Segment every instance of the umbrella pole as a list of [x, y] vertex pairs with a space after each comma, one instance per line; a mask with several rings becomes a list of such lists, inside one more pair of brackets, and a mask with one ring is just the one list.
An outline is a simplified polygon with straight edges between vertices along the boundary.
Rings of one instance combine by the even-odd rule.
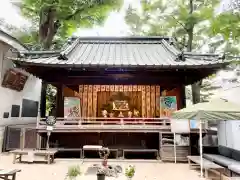
[[176, 150], [176, 135], [174, 131], [174, 155], [175, 165], [177, 163], [177, 159]]
[[199, 137], [200, 145], [200, 169], [201, 173], [200, 171], [200, 177], [203, 178], [203, 146], [202, 142], [203, 144], [202, 137], [202, 125], [201, 118], [199, 118], [200, 125], [199, 129], [200, 139]]

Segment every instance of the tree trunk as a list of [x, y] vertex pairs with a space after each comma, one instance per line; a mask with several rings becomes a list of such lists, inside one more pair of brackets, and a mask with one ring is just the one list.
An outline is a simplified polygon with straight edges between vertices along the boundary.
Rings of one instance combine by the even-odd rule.
[[192, 100], [193, 104], [199, 103], [200, 101], [200, 88], [201, 90], [200, 86], [200, 82], [197, 82], [191, 85], [192, 91]]
[[[57, 31], [60, 26], [60, 24], [56, 17], [56, 9], [52, 6], [47, 6], [42, 8], [39, 15], [40, 19], [39, 24], [39, 33], [38, 31], [39, 37], [39, 41], [41, 44], [44, 50], [49, 50], [51, 47], [53, 43], [54, 36], [56, 35]], [[42, 103], [41, 110], [41, 117], [45, 117], [46, 115], [46, 95], [47, 86], [49, 86], [45, 83], [42, 87], [41, 102]]]
[[55, 34], [56, 36], [57, 31], [60, 26], [60, 23], [58, 19], [57, 21], [56, 12], [57, 14], [55, 7], [51, 6], [45, 6], [47, 7], [43, 7], [40, 12], [39, 30], [39, 40], [45, 50], [49, 50], [51, 48], [53, 41]]
[[[192, 93], [192, 100], [193, 104], [199, 103], [200, 101], [200, 82], [197, 82], [191, 85]], [[188, 52], [191, 52], [192, 50], [193, 35], [194, 25], [192, 25], [188, 30], [188, 41], [187, 48]], [[190, 8], [189, 14], [192, 14], [193, 12], [193, 0], [189, 0], [189, 10]]]

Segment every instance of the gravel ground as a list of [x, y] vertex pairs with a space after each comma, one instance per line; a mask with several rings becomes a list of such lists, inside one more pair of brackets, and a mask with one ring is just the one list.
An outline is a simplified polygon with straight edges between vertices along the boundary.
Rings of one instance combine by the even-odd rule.
[[[21, 163], [12, 164], [13, 157], [10, 155], [2, 154], [0, 158], [0, 165], [2, 169], [21, 169], [21, 172], [17, 174], [16, 180], [65, 180], [67, 170], [69, 166], [76, 165], [80, 165], [82, 172], [86, 172], [87, 168], [93, 164], [100, 163], [100, 160], [86, 160], [84, 161], [76, 159], [56, 159], [55, 163], [50, 165], [44, 164], [29, 164]], [[194, 170], [190, 170], [187, 164], [163, 163], [159, 161], [143, 160], [110, 160], [109, 164], [113, 165], [117, 164], [121, 165], [123, 169], [129, 165], [134, 165], [136, 168], [136, 173], [133, 180], [200, 180], [199, 174], [200, 173]], [[76, 179], [79, 180], [96, 180], [96, 176], [90, 175], [83, 175]], [[121, 175], [117, 178], [105, 178], [108, 180], [118, 179], [121, 180], [128, 180], [124, 175]]]

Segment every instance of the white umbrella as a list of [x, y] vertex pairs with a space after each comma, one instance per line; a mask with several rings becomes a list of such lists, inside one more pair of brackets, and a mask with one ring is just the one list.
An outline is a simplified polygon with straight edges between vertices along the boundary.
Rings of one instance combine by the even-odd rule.
[[173, 113], [173, 117], [171, 118], [178, 119], [187, 119], [192, 120], [190, 119], [195, 119], [200, 122], [199, 132], [200, 134], [200, 154], [201, 164], [200, 162], [201, 170], [201, 177], [203, 177], [203, 156], [202, 135], [202, 120], [206, 121], [217, 120], [235, 120], [240, 119], [240, 106], [227, 100], [223, 99], [214, 99], [209, 102], [195, 104], [188, 107], [180, 110]]

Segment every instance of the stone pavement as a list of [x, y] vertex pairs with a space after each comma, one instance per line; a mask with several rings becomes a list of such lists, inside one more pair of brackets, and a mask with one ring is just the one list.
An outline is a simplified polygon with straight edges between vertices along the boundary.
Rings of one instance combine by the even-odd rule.
[[[44, 164], [21, 164], [17, 163], [12, 165], [12, 159], [13, 159], [12, 155], [6, 155], [4, 154], [0, 156], [0, 167], [4, 169], [12, 169], [14, 168], [23, 170], [19, 174], [18, 172], [16, 180], [54, 180], [52, 179], [60, 180], [64, 180], [69, 166], [76, 165], [80, 165], [81, 169], [84, 173], [87, 169], [87, 168], [93, 164], [100, 163], [100, 160], [87, 160], [83, 162], [79, 159], [57, 159], [55, 164], [50, 165]], [[163, 162], [152, 160], [154, 161], [144, 160], [117, 160], [113, 161], [109, 160], [109, 164], [118, 164], [122, 166], [123, 170], [129, 165], [134, 165], [136, 168], [136, 173], [133, 180], [200, 180], [199, 174], [200, 173], [194, 170], [190, 170], [187, 164], [161, 163]], [[76, 179], [79, 180], [96, 180], [96, 176], [88, 175], [83, 175]], [[106, 178], [106, 180], [128, 180], [123, 174], [117, 178]]]

